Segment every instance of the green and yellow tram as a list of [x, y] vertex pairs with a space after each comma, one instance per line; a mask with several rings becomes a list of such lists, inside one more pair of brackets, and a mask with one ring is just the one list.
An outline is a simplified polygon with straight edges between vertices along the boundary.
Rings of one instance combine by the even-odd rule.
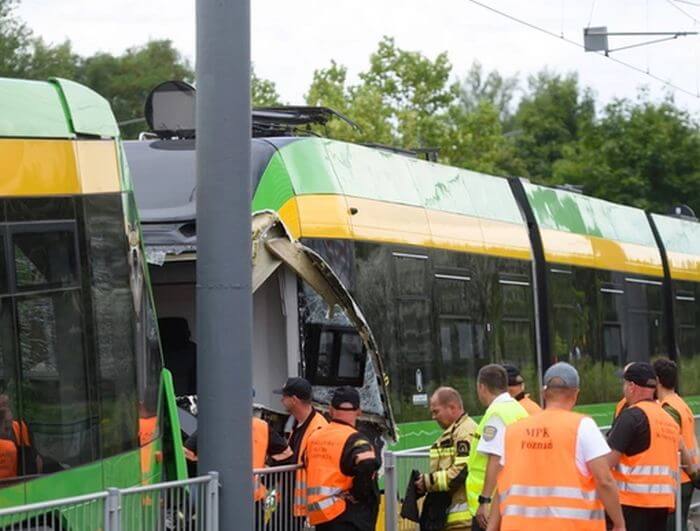
[[[650, 215], [641, 210], [518, 179], [493, 176], [437, 164], [386, 148], [358, 145], [298, 133], [304, 119], [323, 122], [330, 115], [322, 109], [269, 109], [254, 113], [252, 156], [253, 211], [270, 210], [277, 212], [292, 235], [323, 257], [352, 295], [375, 336], [388, 378], [390, 401], [399, 429], [399, 448], [427, 445], [439, 434], [427, 408], [429, 393], [439, 385], [453, 385], [463, 393], [469, 413], [480, 414], [474, 383], [478, 368], [493, 361], [519, 364], [530, 392], [537, 396], [541, 371], [559, 359], [578, 365], [584, 378], [583, 406], [602, 425], [608, 424], [622, 388], [615, 372], [627, 362], [666, 355], [681, 361], [684, 394], [700, 395], [696, 356], [700, 355], [700, 223], [668, 216]], [[193, 325], [194, 258], [196, 250], [196, 217], [193, 139], [163, 137], [124, 144], [132, 169], [154, 283], [158, 314], [178, 316]], [[280, 361], [253, 369], [257, 398], [271, 409], [279, 408], [274, 395], [268, 395], [269, 375], [305, 375], [319, 388], [344, 383], [367, 385], [363, 354], [343, 320], [318, 310], [316, 298], [302, 282], [279, 287], [284, 303], [277, 322], [256, 313], [256, 326], [265, 331], [260, 352], [282, 330], [285, 338], [273, 345]]]
[[[181, 446], [171, 444], [173, 431], [180, 437], [171, 379], [163, 364], [137, 215], [118, 128], [107, 101], [86, 87], [59, 78], [46, 82], [0, 79], [0, 302], [0, 508], [83, 494], [105, 489], [151, 483], [185, 474]], [[62, 522], [69, 529], [72, 522]]]

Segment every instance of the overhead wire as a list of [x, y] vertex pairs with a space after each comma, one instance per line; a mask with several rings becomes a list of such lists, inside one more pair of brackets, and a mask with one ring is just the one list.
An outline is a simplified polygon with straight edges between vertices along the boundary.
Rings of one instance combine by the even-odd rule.
[[[465, 0], [476, 5], [526, 27], [550, 36], [574, 46], [580, 49], [584, 49], [584, 46], [580, 43], [565, 37], [547, 29], [519, 18], [515, 16], [495, 8], [478, 0]], [[650, 72], [645, 71], [644, 69], [627, 62], [608, 55], [596, 54], [627, 68], [647, 76], [677, 91], [696, 98], [700, 98], [700, 95], [677, 85]]]
[[588, 21], [587, 27], [590, 27], [593, 17], [596, 5], [596, 0], [592, 0], [592, 3]]
[[667, 3], [683, 14], [687, 17], [691, 19], [694, 23], [697, 23], [698, 21], [695, 17], [682, 8], [675, 2], [671, 0], [666, 0]]
[[700, 7], [700, 3], [689, 1], [691, 0], [674, 0], [675, 2], [682, 3], [688, 5], [690, 5], [696, 7]]

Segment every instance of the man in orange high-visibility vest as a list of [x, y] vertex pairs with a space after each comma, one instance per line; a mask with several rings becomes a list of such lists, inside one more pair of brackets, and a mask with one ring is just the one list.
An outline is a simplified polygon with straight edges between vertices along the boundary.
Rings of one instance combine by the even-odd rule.
[[506, 427], [505, 443], [498, 480], [498, 494], [494, 501], [489, 519], [488, 531], [519, 531], [524, 530], [553, 531], [602, 531], [606, 529], [605, 512], [609, 515], [615, 531], [624, 531], [625, 526], [616, 486], [608, 465], [610, 450], [597, 426], [591, 418], [572, 411], [579, 393], [580, 382], [578, 373], [573, 366], [562, 362], [554, 365], [545, 372], [543, 390], [546, 406], [544, 411], [520, 420]]
[[[698, 445], [695, 433], [695, 421], [693, 412], [687, 404], [675, 391], [678, 385], [678, 369], [675, 362], [666, 358], [660, 358], [654, 362], [653, 367], [657, 377], [657, 399], [661, 404], [663, 409], [671, 415], [680, 428], [682, 440], [692, 465], [692, 469], [684, 469], [681, 474], [681, 508], [682, 530], [686, 531], [689, 510], [694, 488], [692, 479], [695, 477], [698, 463]], [[675, 531], [674, 512], [668, 520], [667, 531]]]
[[379, 461], [374, 448], [367, 437], [354, 429], [360, 413], [360, 396], [355, 388], [347, 386], [334, 390], [330, 408], [331, 422], [310, 435], [305, 456], [307, 472], [307, 514], [309, 522], [318, 531], [374, 531], [377, 517], [379, 495], [376, 477]]
[[[293, 462], [297, 464], [303, 464], [303, 456], [306, 450], [309, 436], [315, 431], [328, 424], [327, 420], [312, 407], [312, 386], [306, 379], [297, 377], [288, 378], [283, 388], [273, 391], [277, 394], [281, 394], [281, 402], [284, 408], [295, 420], [288, 440], [289, 446], [293, 454]], [[301, 469], [295, 474], [293, 499], [286, 499], [282, 502], [292, 509], [292, 515], [301, 520], [297, 523], [301, 529], [306, 513], [306, 469]]]
[[508, 391], [511, 396], [520, 403], [530, 416], [543, 411], [539, 404], [531, 399], [529, 394], [525, 393], [525, 381], [521, 374], [519, 369], [515, 366], [510, 364], [504, 364], [501, 366], [506, 370], [508, 378]]
[[618, 485], [620, 499], [628, 531], [662, 531], [666, 529], [669, 513], [674, 511], [679, 467], [678, 454], [681, 449], [681, 430], [671, 417], [654, 398], [657, 381], [652, 365], [645, 362], [634, 362], [628, 366], [623, 375], [623, 391], [628, 407], [622, 410], [608, 435], [608, 443], [612, 451], [609, 457], [609, 462]]

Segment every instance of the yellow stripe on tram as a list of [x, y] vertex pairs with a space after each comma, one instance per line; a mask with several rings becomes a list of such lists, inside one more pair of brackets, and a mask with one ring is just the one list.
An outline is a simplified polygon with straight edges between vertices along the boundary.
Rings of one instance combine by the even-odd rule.
[[290, 199], [280, 208], [279, 214], [290, 232], [296, 237], [358, 240], [433, 248], [528, 260], [531, 256], [528, 234], [524, 225], [495, 221], [394, 203], [334, 194], [299, 195]]
[[12, 139], [0, 139], [0, 196], [36, 196], [115, 192], [120, 190], [119, 168], [115, 140], [84, 140]]

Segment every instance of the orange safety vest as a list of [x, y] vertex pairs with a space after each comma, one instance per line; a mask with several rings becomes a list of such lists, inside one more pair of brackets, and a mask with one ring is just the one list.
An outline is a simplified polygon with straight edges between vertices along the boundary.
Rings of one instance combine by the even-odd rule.
[[[695, 422], [693, 412], [684, 400], [678, 394], [674, 393], [664, 398], [661, 402], [662, 406], [667, 404], [679, 412], [681, 419], [681, 435], [685, 446], [692, 458], [692, 462], [696, 464], [699, 462], [698, 449], [696, 445], [695, 430]], [[692, 480], [683, 469], [681, 472], [681, 483], [687, 483]]]
[[518, 401], [522, 407], [526, 410], [529, 415], [533, 415], [541, 412], [542, 408], [535, 402], [530, 398], [529, 394], [525, 394], [523, 398]]
[[313, 526], [331, 521], [346, 511], [345, 493], [349, 491], [353, 484], [353, 478], [344, 474], [339, 467], [344, 447], [350, 436], [356, 433], [355, 429], [348, 425], [336, 422], [332, 422], [322, 428], [313, 432], [309, 437], [306, 452], [307, 486], [307, 514], [309, 522]]
[[613, 471], [613, 475], [617, 482], [621, 505], [646, 508], [667, 508], [672, 512], [675, 507], [675, 494], [678, 476], [678, 452], [680, 444], [680, 428], [670, 415], [663, 410], [658, 402], [642, 401], [629, 407], [639, 407], [646, 415], [650, 426], [650, 445], [648, 449], [634, 456], [622, 455], [619, 464]]
[[23, 420], [21, 421], [13, 420], [12, 425], [13, 433], [18, 446], [30, 446], [31, 443], [28, 426]]
[[582, 474], [576, 465], [576, 444], [579, 427], [584, 415], [562, 410], [545, 410], [539, 414], [528, 417], [508, 426], [505, 437], [505, 465], [498, 478], [498, 490], [500, 499], [501, 531], [521, 531], [525, 529], [536, 529], [540, 531], [605, 531], [605, 514], [602, 502], [598, 499], [593, 478]]
[[[254, 416], [252, 422], [252, 445], [253, 469], [259, 469], [265, 467], [265, 460], [267, 453], [269, 438], [269, 428], [266, 422]], [[266, 496], [267, 490], [260, 480], [259, 476], [254, 475], [254, 501], [260, 501]]]
[[0, 442], [0, 479], [17, 477], [18, 473], [18, 465], [17, 446], [13, 440], [2, 439]]
[[[302, 468], [297, 470], [295, 477], [294, 502], [293, 511], [294, 516], [299, 517], [303, 517], [307, 515], [306, 502], [306, 469]], [[298, 452], [297, 460], [297, 464], [302, 464], [304, 456], [308, 443], [309, 436], [314, 432], [322, 428], [328, 424], [327, 420], [320, 414], [315, 411], [312, 417], [301, 440]]]

